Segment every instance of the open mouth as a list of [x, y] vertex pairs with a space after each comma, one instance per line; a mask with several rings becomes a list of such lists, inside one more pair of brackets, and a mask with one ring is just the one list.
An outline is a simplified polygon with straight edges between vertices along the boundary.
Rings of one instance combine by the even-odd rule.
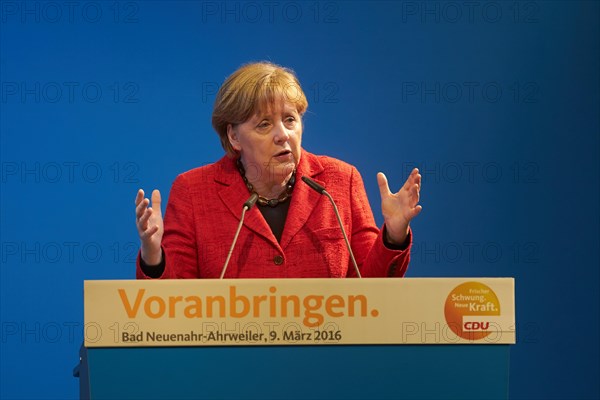
[[293, 161], [293, 153], [289, 150], [282, 150], [274, 155], [274, 159], [279, 163], [288, 163]]
[[281, 157], [291, 155], [291, 150], [283, 150], [275, 154], [275, 157]]

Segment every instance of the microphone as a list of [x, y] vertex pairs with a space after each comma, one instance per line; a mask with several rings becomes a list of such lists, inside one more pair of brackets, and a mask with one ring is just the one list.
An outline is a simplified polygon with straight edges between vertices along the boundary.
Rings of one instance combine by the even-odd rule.
[[259, 197], [257, 193], [253, 192], [247, 201], [243, 204], [242, 213], [234, 238], [227, 257], [224, 265], [219, 279], [223, 279], [225, 274], [231, 257], [236, 243], [245, 217], [246, 212], [254, 206], [257, 201]]
[[347, 235], [341, 220], [338, 209], [331, 195], [326, 191], [324, 187], [319, 184], [311, 179], [305, 176], [304, 175], [301, 179], [309, 186], [314, 190], [320, 194], [324, 195], [328, 198], [332, 205], [340, 227], [348, 250], [356, 272], [358, 278], [362, 278], [356, 261], [354, 255], [347, 237]]
[[309, 178], [305, 176], [303, 176], [302, 179], [305, 183], [309, 185], [312, 189], [316, 191], [320, 194], [324, 194], [325, 190], [325, 188], [316, 182]]

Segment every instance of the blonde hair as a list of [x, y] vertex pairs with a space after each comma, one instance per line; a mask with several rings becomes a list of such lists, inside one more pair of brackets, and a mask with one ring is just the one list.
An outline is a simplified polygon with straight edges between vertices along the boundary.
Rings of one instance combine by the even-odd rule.
[[229, 157], [237, 157], [237, 152], [232, 147], [227, 134], [227, 128], [229, 124], [236, 125], [244, 122], [258, 113], [266, 111], [275, 103], [282, 100], [295, 106], [298, 112], [302, 117], [308, 106], [308, 102], [296, 76], [292, 70], [269, 62], [258, 62], [244, 65], [228, 77], [218, 91], [213, 108], [212, 119], [212, 125], [219, 136], [223, 147]]

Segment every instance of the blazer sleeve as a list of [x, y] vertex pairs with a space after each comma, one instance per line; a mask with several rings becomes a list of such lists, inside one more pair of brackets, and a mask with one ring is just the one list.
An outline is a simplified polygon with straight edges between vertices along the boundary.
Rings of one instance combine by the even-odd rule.
[[[386, 247], [383, 240], [384, 226], [380, 230], [376, 226], [360, 173], [353, 166], [352, 170], [350, 198], [351, 210], [351, 230], [352, 234], [351, 245], [362, 276], [367, 277], [402, 277], [406, 272], [409, 263], [412, 244], [412, 232], [409, 232], [408, 246], [402, 250], [396, 250]], [[357, 276], [351, 261], [348, 270], [348, 276]]]
[[[196, 223], [188, 179], [185, 174], [180, 174], [172, 185], [164, 218], [164, 232], [162, 243], [165, 267], [160, 279], [190, 279], [199, 278], [198, 255], [196, 236]], [[152, 279], [143, 272], [140, 265], [140, 254], [138, 254], [136, 273], [137, 279]]]

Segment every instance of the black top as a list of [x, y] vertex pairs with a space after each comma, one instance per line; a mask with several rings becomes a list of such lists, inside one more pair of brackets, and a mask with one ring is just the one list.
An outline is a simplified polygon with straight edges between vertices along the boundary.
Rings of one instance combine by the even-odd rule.
[[267, 205], [263, 206], [257, 205], [258, 208], [261, 213], [269, 226], [275, 237], [278, 242], [281, 242], [281, 239], [291, 200], [289, 197], [286, 201], [278, 203], [275, 207], [272, 207]]

